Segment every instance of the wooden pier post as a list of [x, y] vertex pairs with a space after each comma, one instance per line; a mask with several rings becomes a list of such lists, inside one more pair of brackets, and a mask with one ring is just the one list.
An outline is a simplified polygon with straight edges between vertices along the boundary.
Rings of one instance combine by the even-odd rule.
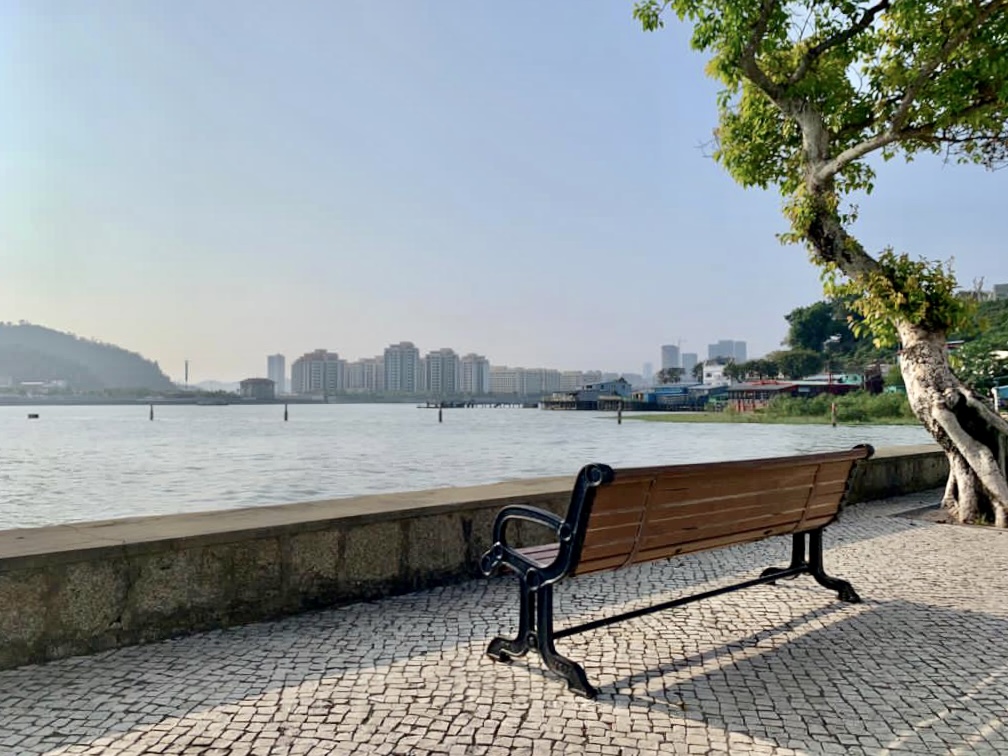
[[285, 403], [284, 408], [284, 414], [283, 418], [286, 423], [288, 420], [288, 405], [289, 404]]
[[150, 404], [149, 411], [149, 420], [152, 421], [154, 420], [154, 413], [153, 404]]

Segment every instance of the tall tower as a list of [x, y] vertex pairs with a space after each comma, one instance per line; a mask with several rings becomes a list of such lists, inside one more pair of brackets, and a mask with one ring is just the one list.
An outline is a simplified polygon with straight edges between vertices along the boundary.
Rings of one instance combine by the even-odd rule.
[[661, 368], [664, 369], [680, 367], [680, 353], [678, 344], [669, 344], [661, 346]]
[[287, 393], [285, 357], [282, 353], [267, 356], [267, 377], [274, 381], [277, 395]]

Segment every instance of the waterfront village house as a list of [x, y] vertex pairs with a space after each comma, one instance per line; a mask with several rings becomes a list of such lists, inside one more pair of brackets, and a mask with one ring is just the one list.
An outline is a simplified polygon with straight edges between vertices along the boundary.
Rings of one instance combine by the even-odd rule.
[[544, 408], [553, 409], [573, 409], [580, 410], [617, 409], [624, 401], [631, 398], [632, 390], [631, 384], [622, 377], [615, 380], [593, 383], [586, 385], [581, 389], [570, 392], [559, 392], [546, 397], [543, 401]]
[[730, 384], [730, 379], [724, 375], [725, 365], [714, 362], [705, 362], [703, 370], [703, 384], [709, 386], [726, 386]]
[[717, 407], [719, 402], [723, 402], [728, 386], [706, 386], [702, 384], [664, 384], [632, 392], [630, 408], [638, 410], [686, 410], [697, 411]]
[[240, 381], [240, 395], [243, 399], [262, 400], [271, 400], [275, 399], [275, 390], [276, 386], [275, 381], [267, 378], [251, 378]]
[[820, 394], [842, 395], [862, 388], [863, 377], [855, 374], [831, 374], [833, 375], [812, 376], [806, 379], [785, 381], [777, 380], [765, 380], [745, 382], [730, 386], [727, 390], [728, 403], [738, 411], [750, 411], [764, 408], [777, 396], [812, 398]]

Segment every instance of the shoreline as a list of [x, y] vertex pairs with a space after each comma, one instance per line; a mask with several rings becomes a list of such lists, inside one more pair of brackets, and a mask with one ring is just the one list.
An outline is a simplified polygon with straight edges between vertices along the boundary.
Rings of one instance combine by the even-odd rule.
[[[751, 413], [701, 412], [663, 412], [656, 413], [626, 414], [624, 419], [651, 422], [688, 423], [701, 424], [726, 424], [731, 423], [748, 424], [815, 425], [831, 425], [832, 421], [829, 417], [817, 416], [769, 416]], [[865, 421], [838, 421], [836, 426], [863, 426], [867, 425], [880, 426], [890, 425], [895, 426], [920, 426], [918, 419], [900, 418], [879, 418]]]

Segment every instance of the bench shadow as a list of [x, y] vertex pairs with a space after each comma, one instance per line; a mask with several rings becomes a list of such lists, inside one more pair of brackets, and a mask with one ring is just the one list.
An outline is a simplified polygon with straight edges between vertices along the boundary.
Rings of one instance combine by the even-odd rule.
[[[871, 754], [891, 749], [914, 753], [945, 753], [958, 746], [968, 752], [999, 752], [987, 739], [993, 737], [1003, 749], [1008, 681], [1008, 619], [984, 613], [944, 608], [923, 603], [895, 600], [862, 605], [854, 611], [840, 604], [809, 611], [792, 620], [692, 654], [688, 653], [617, 678], [600, 676], [598, 704], [627, 707], [633, 712], [701, 722], [725, 732], [730, 743], [733, 734], [781, 748], [816, 751], [825, 740]], [[641, 633], [665, 652], [683, 647], [680, 629], [651, 615]], [[633, 664], [632, 657], [614, 662], [618, 668]]]
[[[354, 706], [367, 691], [366, 677], [380, 676], [393, 664], [402, 680], [393, 691], [400, 706], [431, 698], [425, 686], [448, 684], [453, 671], [436, 663], [443, 654], [482, 655], [490, 638], [504, 631], [517, 612], [517, 589], [513, 578], [474, 581], [376, 601], [317, 611], [272, 622], [254, 624], [0, 672], [0, 722], [41, 733], [30, 746], [19, 745], [17, 753], [32, 756], [77, 743], [95, 748], [126, 733], [204, 715], [227, 719], [256, 698], [290, 693], [311, 714], [326, 716], [331, 709]], [[765, 664], [779, 672], [789, 657], [801, 666], [824, 664], [821, 654], [843, 674], [836, 680], [814, 668], [802, 673], [798, 691], [804, 701], [849, 679], [859, 682], [863, 669], [851, 670], [835, 652], [849, 646], [840, 627], [847, 622], [872, 622], [855, 617], [828, 624], [849, 606], [832, 602], [830, 593], [810, 584], [817, 609], [791, 609], [777, 596], [759, 616], [743, 616], [736, 626], [723, 627], [725, 637], [743, 637], [694, 653], [681, 639], [703, 637], [704, 627], [720, 621], [708, 601], [693, 605], [689, 612], [673, 612], [683, 629], [666, 630], [669, 612], [636, 621], [653, 630], [668, 663], [655, 664], [627, 652], [603, 685], [600, 703], [628, 700], [631, 707], [666, 711], [672, 717], [698, 717], [716, 725], [715, 715], [701, 706], [703, 698], [690, 692], [713, 686], [715, 672], [697, 667], [712, 660], [733, 659], [733, 681], [748, 682], [747, 665], [755, 665], [752, 649], [768, 644], [793, 651], [767, 654]], [[781, 538], [573, 580], [562, 587], [561, 605], [581, 621], [646, 602], [655, 595], [688, 592], [712, 581], [730, 582], [768, 566], [787, 564], [789, 540]], [[900, 517], [873, 518], [869, 529], [855, 517], [826, 531], [827, 569], [847, 578], [846, 568], [833, 569], [830, 549], [883, 534], [898, 535], [916, 524]], [[858, 630], [880, 634], [885, 655], [895, 651], [885, 644], [884, 623], [906, 621], [901, 615], [928, 616], [929, 606], [873, 605], [867, 615], [880, 619]], [[985, 643], [965, 647], [975, 655], [996, 633], [1008, 638], [1008, 624], [987, 619]], [[726, 730], [745, 722], [742, 698], [736, 709], [720, 706]], [[613, 647], [626, 646], [625, 629], [576, 637], [611, 637]], [[900, 644], [922, 640], [904, 635], [937, 625], [933, 618], [904, 629]], [[829, 626], [794, 640], [790, 637], [810, 622]], [[321, 681], [337, 684], [329, 699], [316, 693]], [[484, 672], [490, 685], [499, 678], [499, 671], [488, 660]], [[403, 672], [401, 661], [429, 658]], [[827, 633], [824, 645], [808, 640], [818, 632]], [[1004, 662], [994, 643], [984, 652]], [[777, 707], [780, 690], [764, 693]], [[530, 672], [538, 669], [538, 656], [531, 655]], [[786, 711], [801, 711], [789, 697]], [[808, 576], [781, 584], [797, 587]], [[92, 716], [97, 708], [106, 714], [104, 719]], [[819, 646], [831, 644], [835, 650], [827, 653]], [[755, 633], [740, 628], [763, 627]]]

